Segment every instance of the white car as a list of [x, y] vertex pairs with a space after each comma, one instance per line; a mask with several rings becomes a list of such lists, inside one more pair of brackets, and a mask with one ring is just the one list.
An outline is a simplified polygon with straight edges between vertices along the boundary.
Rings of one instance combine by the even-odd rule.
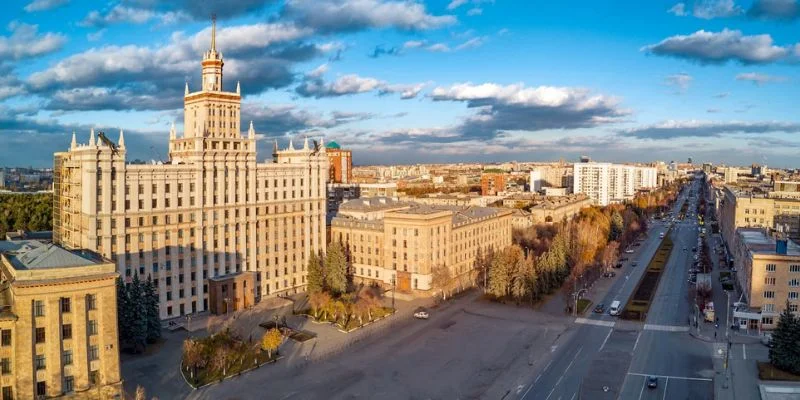
[[624, 252], [624, 253], [629, 254], [635, 253], [634, 252], [634, 250], [632, 249], [626, 249]]
[[429, 316], [428, 312], [424, 311], [419, 311], [414, 313], [414, 317], [418, 319], [428, 319], [429, 317]]

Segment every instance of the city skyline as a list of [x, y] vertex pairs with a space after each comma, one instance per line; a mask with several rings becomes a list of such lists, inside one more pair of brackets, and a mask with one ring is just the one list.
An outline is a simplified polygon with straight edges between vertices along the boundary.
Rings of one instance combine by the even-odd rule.
[[[695, 160], [741, 164], [759, 163], [790, 168], [799, 142], [791, 139], [800, 129], [788, 99], [797, 82], [796, 62], [800, 59], [800, 43], [792, 31], [797, 25], [797, 6], [793, 0], [624, 3], [592, 3], [592, 7], [566, 9], [557, 5], [478, 0], [426, 1], [333, 0], [313, 3], [305, 0], [241, 2], [223, 7], [221, 2], [192, 3], [133, 0], [97, 5], [65, 0], [13, 1], [1, 24], [7, 29], [0, 36], [1, 67], [7, 78], [0, 82], [0, 131], [6, 144], [0, 151], [2, 165], [52, 166], [51, 153], [68, 149], [73, 129], [82, 143], [88, 139], [90, 128], [106, 131], [114, 140], [124, 128], [129, 159], [163, 159], [172, 121], [183, 132], [180, 99], [187, 83], [191, 92], [201, 87], [195, 60], [209, 47], [210, 13], [218, 14], [218, 45], [226, 59], [224, 90], [232, 92], [241, 81], [243, 133], [253, 120], [262, 162], [269, 155], [274, 141], [320, 136], [352, 150], [355, 164], [473, 161], [481, 162], [574, 160], [582, 153], [599, 160], [623, 162]], [[780, 3], [791, 7], [768, 7]]]

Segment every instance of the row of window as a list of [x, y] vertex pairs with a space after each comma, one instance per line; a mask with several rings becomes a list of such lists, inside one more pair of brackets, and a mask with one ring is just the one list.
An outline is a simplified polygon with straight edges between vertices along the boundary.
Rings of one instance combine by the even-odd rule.
[[[800, 273], [800, 264], [790, 264], [788, 269], [790, 273]], [[771, 263], [765, 265], [765, 268], [766, 272], [776, 272], [777, 270], [777, 264]]]
[[[800, 287], [800, 279], [796, 278], [795, 278], [788, 280], [788, 286], [791, 287]], [[777, 278], [768, 276], [769, 277], [765, 277], [765, 285], [775, 285], [776, 283], [776, 279]]]
[[[45, 305], [44, 301], [40, 300], [34, 300], [33, 305], [34, 317], [43, 317], [45, 314]], [[92, 294], [87, 294], [85, 298], [86, 300], [86, 306], [87, 310], [95, 310], [97, 307], [97, 302], [96, 295]], [[71, 298], [60, 298], [60, 308], [62, 313], [71, 313]]]

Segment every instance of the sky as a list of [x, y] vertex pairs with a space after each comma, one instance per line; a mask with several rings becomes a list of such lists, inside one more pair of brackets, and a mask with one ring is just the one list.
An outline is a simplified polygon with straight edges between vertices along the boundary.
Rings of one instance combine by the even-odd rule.
[[275, 139], [285, 148], [290, 139], [325, 138], [353, 151], [354, 164], [383, 164], [576, 160], [580, 155], [615, 162], [686, 161], [748, 165], [755, 162], [775, 167], [799, 167], [800, 100], [800, 0], [573, 1], [515, 0], [119, 0], [5, 0], [0, 26], [0, 166], [52, 166], [53, 152], [68, 150], [73, 130], [81, 142], [88, 142], [90, 129], [103, 130], [115, 141], [123, 128], [129, 160], [165, 159], [171, 123], [182, 133], [183, 89], [199, 90], [202, 53], [210, 47], [211, 14], [217, 15], [217, 48], [224, 56], [224, 90], [234, 91], [239, 81], [242, 94], [242, 128], [252, 121], [258, 137], [259, 161], [269, 157]]

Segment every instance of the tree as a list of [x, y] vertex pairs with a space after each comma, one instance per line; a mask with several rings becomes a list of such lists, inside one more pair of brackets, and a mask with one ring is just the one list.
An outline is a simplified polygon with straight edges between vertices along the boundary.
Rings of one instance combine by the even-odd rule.
[[146, 317], [147, 314], [145, 301], [143, 301], [143, 294], [142, 285], [137, 273], [134, 273], [132, 281], [128, 286], [128, 291], [131, 308], [130, 308], [132, 317], [131, 321], [130, 338], [134, 352], [139, 352], [144, 350], [146, 346], [148, 327]]
[[117, 313], [118, 321], [119, 339], [121, 343], [129, 343], [131, 339], [131, 332], [133, 316], [131, 314], [131, 310], [127, 287], [126, 286], [121, 277], [117, 279]]
[[268, 357], [271, 358], [273, 351], [277, 351], [279, 347], [283, 340], [283, 336], [278, 329], [273, 328], [269, 330], [262, 336], [261, 345], [261, 349], [268, 352]]
[[197, 368], [200, 363], [202, 359], [200, 344], [190, 338], [183, 341], [183, 358], [185, 367], [190, 370], [190, 375], [192, 380], [194, 380], [196, 373]]
[[601, 260], [604, 270], [608, 270], [617, 260], [619, 247], [619, 242], [615, 241], [611, 241], [604, 247], [601, 256]]
[[431, 278], [433, 287], [440, 290], [442, 294], [442, 300], [446, 300], [447, 296], [447, 287], [452, 279], [449, 268], [441, 264], [440, 264], [433, 267], [431, 272], [432, 274]]
[[524, 258], [522, 250], [519, 246], [513, 245], [507, 247], [497, 254], [492, 261], [489, 273], [489, 292], [496, 297], [505, 297], [509, 295], [513, 278], [520, 266], [520, 263]]
[[330, 295], [324, 292], [312, 292], [309, 296], [309, 302], [313, 313], [315, 318], [319, 320], [319, 312], [324, 310], [328, 303], [330, 303], [331, 299]]
[[142, 293], [143, 297], [142, 301], [144, 304], [145, 310], [145, 314], [139, 318], [145, 318], [146, 324], [146, 341], [149, 343], [154, 343], [161, 338], [161, 325], [159, 311], [159, 300], [154, 283], [150, 275], [149, 275], [143, 287]]
[[227, 375], [227, 369], [231, 356], [230, 351], [227, 347], [223, 346], [218, 346], [214, 351], [212, 357], [212, 361], [213, 365], [216, 370], [221, 372], [223, 377]]
[[137, 385], [135, 395], [135, 400], [146, 400], [146, 393], [145, 389], [141, 385]]
[[326, 265], [325, 282], [332, 294], [339, 295], [346, 292], [347, 284], [347, 263], [343, 246], [340, 242], [332, 242], [328, 247], [325, 265]]
[[616, 241], [620, 239], [623, 235], [625, 226], [623, 218], [619, 211], [615, 209], [611, 215], [609, 237], [609, 241]]
[[800, 374], [800, 319], [794, 316], [790, 309], [790, 302], [787, 300], [785, 309], [781, 314], [778, 321], [777, 327], [772, 334], [772, 342], [773, 346], [769, 351], [769, 358], [771, 363], [776, 367], [782, 370], [795, 374]]
[[321, 257], [312, 252], [308, 262], [307, 285], [307, 289], [310, 294], [320, 292], [324, 289], [325, 279]]

